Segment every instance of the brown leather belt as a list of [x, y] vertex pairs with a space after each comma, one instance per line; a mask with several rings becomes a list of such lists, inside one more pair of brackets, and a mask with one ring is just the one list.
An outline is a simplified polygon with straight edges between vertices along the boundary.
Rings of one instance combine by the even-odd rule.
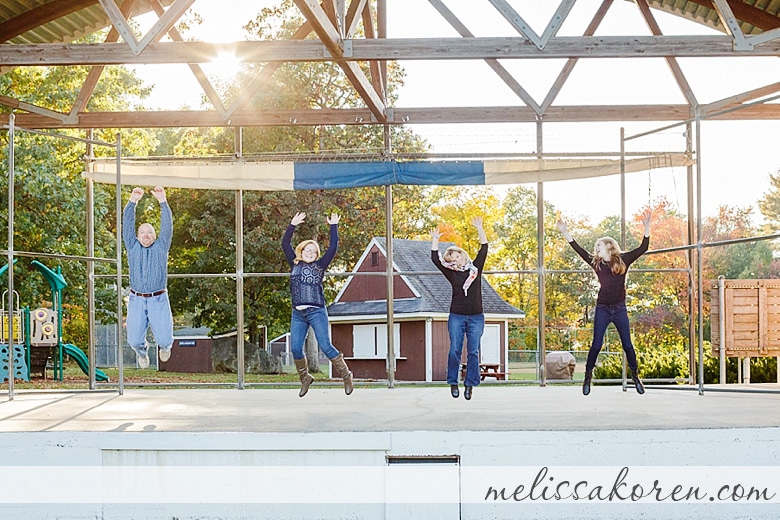
[[153, 297], [158, 296], [165, 293], [166, 289], [151, 293], [141, 293], [134, 290], [130, 289], [130, 293], [140, 297]]

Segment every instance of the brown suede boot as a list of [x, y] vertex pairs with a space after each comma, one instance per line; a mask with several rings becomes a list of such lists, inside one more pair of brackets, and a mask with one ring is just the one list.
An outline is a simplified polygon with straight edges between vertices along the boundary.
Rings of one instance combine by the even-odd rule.
[[308, 391], [309, 387], [314, 381], [314, 379], [308, 371], [307, 358], [297, 359], [294, 360], [301, 384], [301, 388], [299, 393], [299, 397], [305, 396]]
[[335, 370], [334, 371], [343, 379], [345, 394], [350, 395], [353, 391], [353, 375], [351, 371], [350, 372], [344, 358], [342, 353], [330, 360]]

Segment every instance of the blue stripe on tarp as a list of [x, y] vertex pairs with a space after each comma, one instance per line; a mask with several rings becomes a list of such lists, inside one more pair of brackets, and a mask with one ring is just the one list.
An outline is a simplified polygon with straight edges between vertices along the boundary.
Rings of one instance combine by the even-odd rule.
[[294, 190], [354, 188], [365, 186], [379, 186], [397, 184], [428, 185], [485, 185], [484, 164], [480, 161], [448, 162], [407, 162], [384, 161], [376, 162], [294, 163]]
[[378, 186], [394, 184], [392, 163], [380, 162], [363, 163], [353, 162], [313, 163], [296, 163], [294, 167], [294, 190], [328, 189], [351, 188], [365, 186]]
[[398, 170], [397, 179], [397, 184], [424, 185], [485, 185], [484, 163], [480, 161], [444, 162], [405, 162], [397, 163]]

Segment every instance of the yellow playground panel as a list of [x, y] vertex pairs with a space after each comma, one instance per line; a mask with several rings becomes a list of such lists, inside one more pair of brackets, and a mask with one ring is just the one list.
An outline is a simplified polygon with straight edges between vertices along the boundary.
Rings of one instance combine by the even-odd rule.
[[[23, 344], [22, 318], [20, 313], [14, 313], [13, 318], [13, 324], [14, 342], [17, 344]], [[7, 312], [3, 312], [0, 322], [0, 343], [6, 344], [8, 343], [9, 329], [9, 317]]]

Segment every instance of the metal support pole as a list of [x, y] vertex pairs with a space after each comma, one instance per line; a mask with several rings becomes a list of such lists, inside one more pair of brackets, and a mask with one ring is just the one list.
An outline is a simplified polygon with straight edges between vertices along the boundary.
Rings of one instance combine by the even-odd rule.
[[[620, 196], [621, 218], [621, 240], [620, 244], [621, 250], [626, 250], [626, 206], [625, 151], [625, 130], [622, 126], [620, 129]], [[625, 355], [622, 355], [622, 366], [621, 370], [622, 386], [622, 391], [627, 392], [627, 360]]]
[[[688, 306], [689, 346], [688, 350], [689, 370], [689, 384], [692, 385], [696, 383], [695, 366], [696, 368], [694, 344], [696, 346], [696, 329], [694, 307], [695, 303], [694, 278], [694, 259], [695, 257], [693, 249], [688, 249], [686, 252], [689, 270], [688, 275]], [[695, 237], [695, 225], [694, 180], [694, 170], [692, 165], [687, 165], [687, 239], [688, 237], [687, 245], [694, 245]], [[693, 128], [690, 122], [686, 126], [686, 152], [689, 156], [693, 156]]]
[[121, 171], [121, 134], [116, 133], [116, 184], [115, 188], [116, 210], [116, 264], [117, 318], [117, 322], [118, 376], [119, 380], [118, 385], [118, 391], [119, 395], [123, 395], [124, 391], [124, 363], [123, 348], [124, 344], [123, 329], [123, 314], [122, 309], [123, 305], [122, 256], [122, 214]]
[[[387, 366], [388, 388], [394, 388], [394, 379], [396, 367], [396, 363], [394, 347], [395, 342], [394, 333], [394, 291], [393, 258], [393, 195], [392, 184], [385, 186], [385, 196], [386, 206], [385, 210], [386, 232], [386, 253], [387, 257], [386, 266], [387, 310]], [[386, 152], [390, 152], [391, 148], [390, 131], [389, 125], [384, 125], [384, 147]]]
[[701, 120], [697, 110], [695, 122], [696, 130], [696, 167], [697, 173], [696, 178], [697, 190], [696, 197], [697, 219], [697, 301], [698, 326], [697, 329], [699, 362], [698, 369], [698, 391], [699, 395], [703, 395], [704, 373], [703, 334], [703, 282], [702, 278], [703, 266], [702, 225], [702, 187], [701, 164]]
[[9, 358], [8, 371], [8, 381], [9, 401], [14, 399], [14, 333], [13, 320], [14, 298], [14, 269], [13, 265], [14, 235], [14, 184], [15, 180], [14, 147], [14, 136], [15, 116], [12, 112], [9, 116], [8, 173], [8, 248], [7, 261], [8, 291], [7, 295], [8, 299], [8, 354]]
[[[86, 261], [88, 298], [87, 306], [88, 328], [89, 390], [96, 390], [96, 344], [95, 329], [96, 325], [95, 316], [95, 293], [94, 260]], [[94, 180], [86, 174], [86, 244], [88, 257], [94, 257]], [[85, 173], [92, 170], [93, 144], [88, 142], [86, 146], [85, 165]], [[89, 129], [87, 136], [88, 140], [93, 140], [93, 130]]]
[[236, 158], [241, 158], [243, 155], [243, 127], [236, 127], [234, 130], [234, 153]]
[[[545, 365], [546, 349], [546, 339], [545, 335], [546, 321], [545, 278], [544, 237], [544, 186], [543, 182], [537, 182], [537, 266], [538, 272], [537, 276], [538, 292], [538, 350], [540, 357], [538, 363], [540, 374], [540, 386], [546, 386], [546, 369]], [[537, 151], [537, 157], [540, 161], [543, 157], [543, 130], [541, 118], [537, 118], [536, 123]]]
[[719, 309], [718, 315], [719, 321], [719, 384], [725, 385], [727, 380], [726, 375], [725, 339], [725, 277], [721, 274], [718, 278], [718, 287]]
[[235, 197], [236, 215], [235, 213], [236, 225], [236, 270], [237, 324], [237, 381], [238, 389], [244, 389], [245, 370], [244, 329], [244, 277], [243, 246], [243, 194], [242, 190], [236, 190]]

